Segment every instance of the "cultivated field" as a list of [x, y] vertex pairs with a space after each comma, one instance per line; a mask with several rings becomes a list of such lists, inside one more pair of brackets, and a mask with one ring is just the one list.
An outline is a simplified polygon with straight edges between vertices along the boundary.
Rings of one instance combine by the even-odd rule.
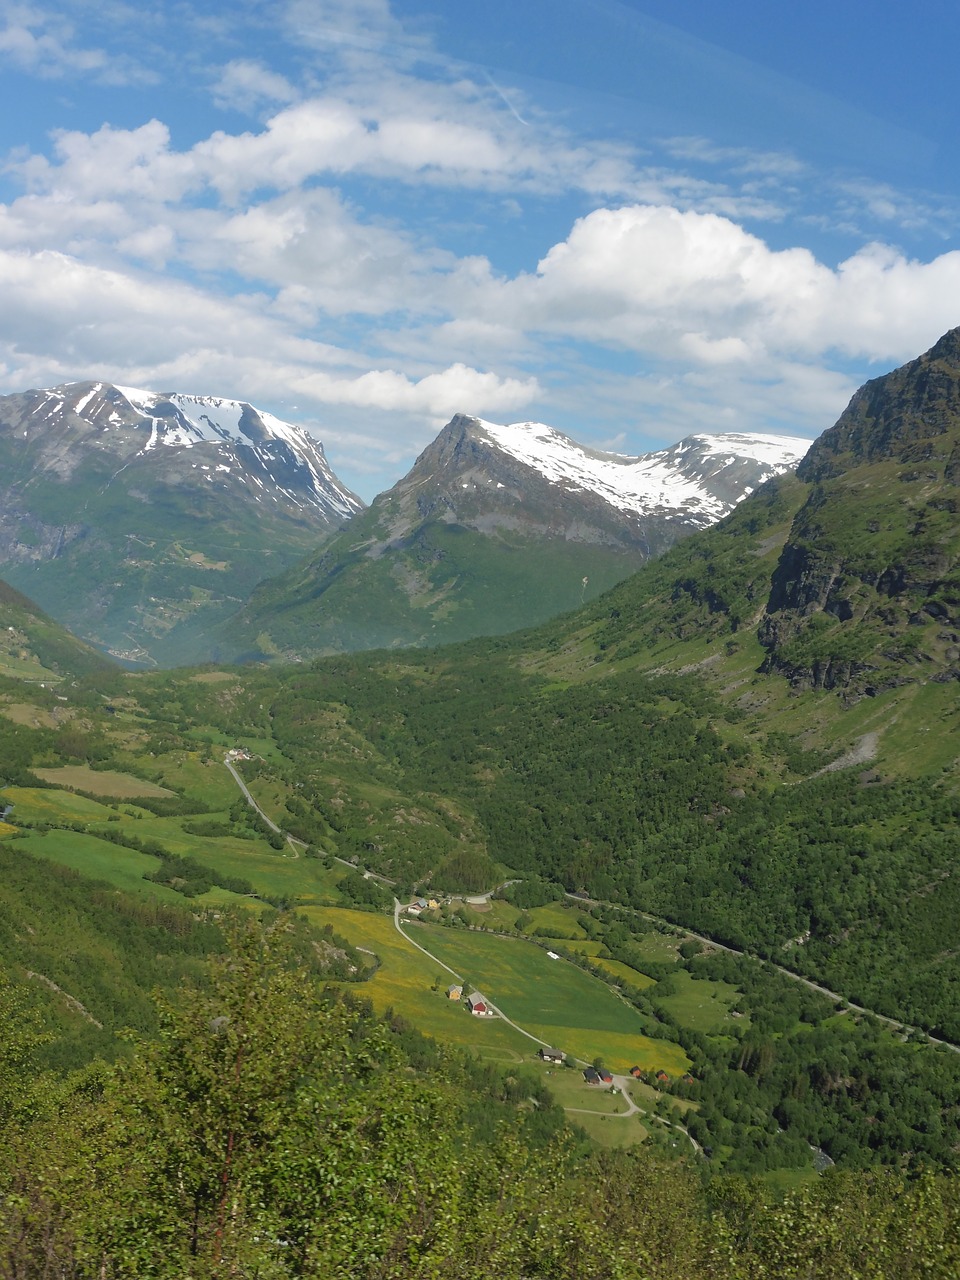
[[482, 1055], [509, 1062], [520, 1062], [536, 1053], [536, 1045], [499, 1019], [477, 1018], [446, 997], [446, 989], [453, 980], [450, 975], [411, 945], [395, 930], [392, 917], [380, 914], [325, 907], [309, 907], [301, 913], [318, 924], [329, 924], [354, 945], [373, 951], [382, 962], [375, 976], [360, 989], [378, 1011], [393, 1008], [421, 1030], [439, 1040], [477, 1049]]
[[664, 1069], [670, 1074], [682, 1074], [690, 1064], [679, 1045], [646, 1036], [647, 1020], [601, 981], [565, 960], [551, 960], [543, 949], [521, 939], [505, 938], [483, 933], [424, 925], [410, 927], [410, 936], [442, 960], [493, 1001], [509, 1017], [526, 1030], [575, 1057], [590, 1062], [599, 1056], [612, 1071], [625, 1072], [635, 1064], [647, 1069]]
[[104, 797], [115, 798], [155, 797], [170, 796], [175, 794], [169, 789], [124, 773], [94, 770], [84, 765], [69, 765], [55, 768], [38, 768], [33, 771], [38, 777], [57, 786], [66, 787]]

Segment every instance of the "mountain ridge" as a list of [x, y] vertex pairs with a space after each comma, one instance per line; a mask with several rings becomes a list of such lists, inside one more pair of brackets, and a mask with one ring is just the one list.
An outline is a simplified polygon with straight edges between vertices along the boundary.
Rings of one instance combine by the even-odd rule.
[[0, 396], [0, 573], [73, 631], [116, 656], [149, 663], [195, 656], [195, 636], [214, 618], [235, 609], [263, 576], [286, 567], [314, 547], [363, 504], [333, 476], [320, 445], [304, 431], [240, 401], [146, 391], [90, 381]]
[[574, 608], [630, 574], [677, 539], [712, 522], [770, 476], [791, 468], [809, 443], [788, 437], [690, 436], [669, 449], [635, 458], [589, 449], [541, 423], [499, 425], [458, 413], [419, 456], [409, 472], [309, 560], [278, 580], [262, 583], [247, 606], [219, 631], [220, 655], [293, 659], [350, 649], [442, 643], [513, 630]]

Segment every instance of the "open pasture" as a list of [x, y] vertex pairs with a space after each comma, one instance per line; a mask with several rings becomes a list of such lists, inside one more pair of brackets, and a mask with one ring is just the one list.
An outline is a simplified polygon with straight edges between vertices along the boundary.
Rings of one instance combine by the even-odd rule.
[[583, 939], [571, 940], [563, 938], [545, 937], [537, 936], [537, 942], [553, 950], [561, 949], [577, 953], [594, 959], [604, 947], [603, 941], [584, 938]]
[[446, 988], [453, 980], [451, 975], [409, 944], [395, 929], [391, 916], [338, 908], [310, 907], [301, 911], [309, 920], [322, 926], [329, 923], [334, 930], [354, 945], [374, 952], [382, 963], [375, 976], [356, 990], [371, 1001], [379, 1012], [391, 1007], [423, 1032], [439, 1040], [475, 1050], [498, 1061], [519, 1062], [536, 1052], [536, 1045], [499, 1019], [474, 1018], [462, 1005], [446, 998]]
[[33, 823], [41, 823], [106, 821], [115, 815], [112, 809], [96, 801], [64, 791], [11, 786], [0, 791], [0, 801], [15, 806], [10, 818]]
[[622, 962], [596, 956], [593, 961], [594, 965], [626, 985], [641, 991], [655, 985], [656, 980], [634, 968]]
[[643, 1117], [637, 1114], [628, 1117], [586, 1114], [572, 1111], [568, 1113], [570, 1123], [578, 1126], [584, 1130], [593, 1143], [607, 1149], [613, 1149], [634, 1146], [649, 1139], [649, 1133], [643, 1122]]
[[[710, 979], [697, 979], [685, 970], [679, 970], [666, 980], [674, 993], [658, 998], [682, 1026], [708, 1035], [731, 1029], [730, 1010], [740, 995], [737, 988], [726, 982]], [[745, 1015], [739, 1020], [741, 1026], [749, 1025], [749, 1018]]]
[[53, 830], [44, 834], [31, 832], [18, 841], [16, 847], [21, 847], [31, 854], [68, 867], [90, 878], [103, 881], [128, 892], [183, 904], [184, 898], [169, 888], [144, 879], [144, 875], [158, 869], [158, 860], [154, 857], [101, 840], [94, 836], [70, 831]]
[[678, 1044], [654, 1039], [644, 1033], [645, 1019], [599, 979], [562, 960], [551, 960], [543, 949], [523, 940], [427, 925], [412, 927], [410, 936], [461, 974], [521, 1027], [573, 1056], [588, 1062], [599, 1056], [612, 1071], [627, 1071], [633, 1064], [680, 1074], [689, 1067], [689, 1061]]
[[[34, 823], [83, 823], [108, 826], [145, 841], [154, 840], [170, 853], [191, 858], [222, 873], [248, 879], [255, 891], [269, 897], [301, 902], [336, 902], [336, 884], [345, 872], [339, 864], [329, 870], [318, 860], [295, 856], [288, 846], [277, 852], [262, 837], [247, 840], [231, 836], [202, 837], [184, 830], [184, 826], [200, 821], [226, 820], [226, 812], [182, 817], [159, 817], [144, 809], [137, 809], [133, 799], [119, 813], [105, 804], [66, 791], [12, 787], [0, 792], [0, 802], [13, 804], [10, 820]], [[130, 856], [143, 859], [141, 872], [157, 869], [157, 859], [90, 836], [78, 863], [72, 856], [60, 858], [54, 850], [64, 846], [58, 837], [76, 835], [71, 832], [54, 832], [58, 843], [36, 848], [38, 854], [123, 887], [128, 887]], [[199, 899], [205, 903], [214, 901], [213, 891]], [[136, 886], [142, 892], [148, 881]]]
[[127, 774], [107, 770], [99, 771], [84, 765], [68, 765], [55, 768], [39, 768], [34, 770], [37, 776], [56, 786], [66, 787], [104, 797], [119, 799], [142, 797], [161, 797], [174, 795], [169, 789]]
[[532, 929], [547, 931], [556, 938], [585, 939], [588, 935], [579, 921], [580, 907], [565, 901], [549, 903], [543, 906], [530, 909], [528, 913], [533, 919]]
[[[33, 728], [57, 728], [58, 720], [49, 709], [31, 703], [21, 702], [11, 702], [0, 705], [0, 712], [7, 718], [17, 724]], [[0, 667], [0, 675], [4, 674]]]
[[665, 1101], [681, 1117], [690, 1111], [699, 1110], [699, 1103], [665, 1093], [642, 1081], [636, 1080], [631, 1080], [628, 1089], [636, 1105], [647, 1110], [652, 1110], [658, 1102]]

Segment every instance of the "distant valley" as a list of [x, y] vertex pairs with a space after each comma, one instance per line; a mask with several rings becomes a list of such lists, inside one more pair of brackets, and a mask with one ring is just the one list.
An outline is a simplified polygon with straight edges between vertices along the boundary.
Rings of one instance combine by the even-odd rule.
[[[299, 922], [312, 974], [355, 984], [400, 1037], [424, 1034], [484, 1056], [483, 1070], [507, 1070], [540, 1122], [555, 1097], [589, 1144], [617, 1142], [692, 1166], [722, 1188], [724, 1175], [768, 1173], [810, 1188], [858, 1187], [865, 1167], [908, 1178], [955, 1177], [960, 1073], [956, 921], [960, 906], [960, 603], [955, 589], [960, 438], [960, 330], [919, 358], [865, 386], [802, 460], [581, 608], [520, 633], [440, 647], [338, 654], [286, 665], [123, 672], [74, 640], [29, 601], [5, 587], [0, 651], [1, 959], [56, 1033], [64, 1064], [115, 1051], [120, 1018], [155, 1032], [143, 986], [155, 984], [159, 937], [176, 972], [199, 968], [214, 918], [231, 911]], [[455, 481], [470, 502], [510, 481], [511, 461], [496, 476], [485, 453], [498, 428], [468, 419], [441, 434]], [[537, 1059], [537, 1046], [553, 1045], [585, 1064], [596, 1058], [621, 1077], [619, 1098], [592, 1090], [579, 1072]], [[506, 1016], [476, 1020], [446, 989], [458, 974]], [[566, 448], [539, 428], [515, 436], [564, 458]], [[686, 443], [702, 469], [717, 446]], [[107, 943], [122, 980], [111, 981], [100, 958]], [[833, 1161], [850, 1183], [820, 1176]]]

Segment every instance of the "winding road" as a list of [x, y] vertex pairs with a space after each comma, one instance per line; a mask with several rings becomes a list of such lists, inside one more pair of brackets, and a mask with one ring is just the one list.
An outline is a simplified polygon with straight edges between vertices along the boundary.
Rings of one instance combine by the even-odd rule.
[[305, 843], [286, 833], [264, 812], [252, 795], [240, 774], [229, 759], [225, 757], [224, 764], [234, 779], [249, 804], [273, 832], [284, 837], [293, 853], [281, 855], [295, 860], [300, 857], [300, 851], [306, 847]]

